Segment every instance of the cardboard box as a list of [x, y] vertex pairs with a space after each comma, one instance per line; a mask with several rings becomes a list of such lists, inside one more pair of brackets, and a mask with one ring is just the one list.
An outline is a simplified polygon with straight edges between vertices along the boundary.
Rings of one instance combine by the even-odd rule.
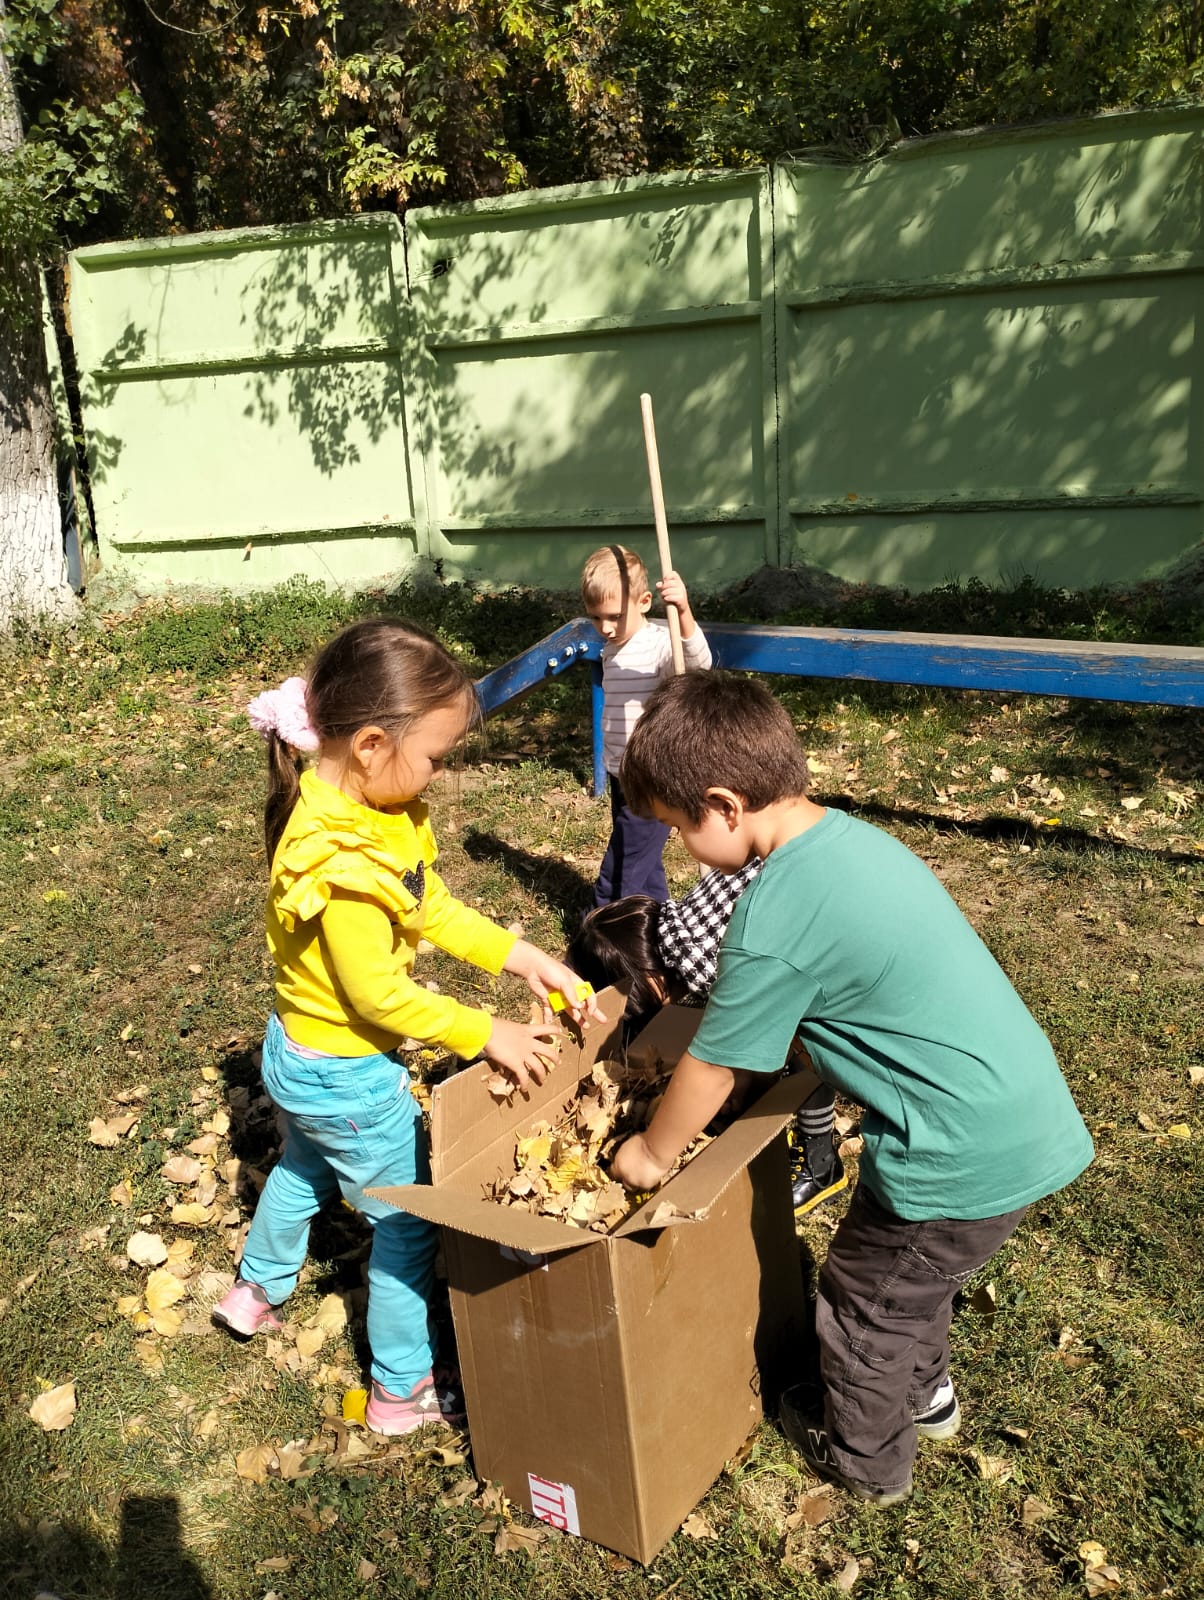
[[[646, 1563], [652, 1560], [759, 1422], [763, 1395], [790, 1381], [804, 1329], [803, 1288], [790, 1199], [785, 1128], [816, 1080], [806, 1072], [773, 1081], [758, 1101], [611, 1235], [600, 1235], [483, 1198], [486, 1184], [514, 1170], [515, 1137], [569, 1109], [595, 1060], [618, 1055], [622, 997], [611, 989], [599, 998], [609, 1022], [590, 1027], [582, 1045], [568, 1044], [544, 1085], [501, 1105], [484, 1088], [489, 1069], [470, 1067], [434, 1089], [432, 1100], [432, 1185], [378, 1190], [380, 1197], [440, 1225], [476, 1471], [537, 1517]], [[701, 1013], [670, 1007], [632, 1044], [628, 1056], [675, 1063], [692, 1036]]]

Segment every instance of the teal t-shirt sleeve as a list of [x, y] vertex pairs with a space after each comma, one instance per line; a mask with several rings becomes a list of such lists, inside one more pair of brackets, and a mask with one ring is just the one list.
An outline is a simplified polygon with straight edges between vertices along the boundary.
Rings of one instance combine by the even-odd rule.
[[778, 1072], [785, 1064], [799, 1020], [811, 1011], [822, 990], [818, 982], [786, 961], [764, 954], [753, 954], [725, 940], [721, 952], [718, 976], [690, 1050], [695, 1057], [714, 1065], [759, 1072]]

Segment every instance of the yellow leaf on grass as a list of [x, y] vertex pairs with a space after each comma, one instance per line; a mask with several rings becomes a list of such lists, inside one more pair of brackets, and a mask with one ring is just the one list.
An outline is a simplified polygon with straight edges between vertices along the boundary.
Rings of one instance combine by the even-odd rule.
[[74, 1380], [51, 1388], [37, 1397], [29, 1408], [28, 1416], [45, 1431], [61, 1431], [70, 1426], [74, 1419], [76, 1410], [76, 1388]]
[[172, 1205], [171, 1221], [178, 1226], [205, 1227], [214, 1220], [215, 1210], [214, 1206], [205, 1206], [195, 1202], [183, 1202]]
[[171, 1338], [178, 1334], [183, 1323], [183, 1313], [171, 1308], [166, 1308], [150, 1317], [151, 1326], [156, 1333], [166, 1338]]
[[196, 1248], [196, 1241], [189, 1239], [180, 1238], [172, 1241], [167, 1250], [167, 1264], [174, 1272], [190, 1264]]
[[132, 1205], [132, 1191], [129, 1183], [124, 1180], [112, 1187], [109, 1193], [109, 1199], [111, 1204], [127, 1209]]
[[149, 1274], [145, 1290], [145, 1298], [148, 1310], [154, 1314], [178, 1302], [187, 1292], [177, 1276], [165, 1267], [159, 1267]]
[[1167, 1127], [1166, 1134], [1170, 1137], [1186, 1140], [1191, 1138], [1191, 1130], [1189, 1125], [1185, 1123], [1177, 1123]]
[[163, 1349], [153, 1336], [150, 1335], [135, 1341], [133, 1348], [134, 1357], [143, 1370], [152, 1374], [160, 1373], [164, 1370], [165, 1364]]
[[362, 1388], [353, 1388], [344, 1393], [341, 1404], [341, 1415], [345, 1422], [365, 1425], [365, 1415], [367, 1399], [367, 1391]]

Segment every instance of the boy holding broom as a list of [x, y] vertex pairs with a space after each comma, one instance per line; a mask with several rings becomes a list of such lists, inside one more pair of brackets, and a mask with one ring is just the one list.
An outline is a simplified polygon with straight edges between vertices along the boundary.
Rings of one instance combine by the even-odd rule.
[[[650, 695], [672, 669], [671, 644], [667, 628], [651, 623], [647, 615], [652, 601], [645, 564], [636, 553], [618, 544], [597, 549], [585, 563], [580, 584], [585, 611], [605, 642], [602, 653], [603, 711], [603, 753], [610, 789], [612, 829], [592, 899], [595, 908], [630, 894], [645, 894], [662, 903], [670, 898], [661, 856], [670, 831], [656, 820], [635, 814], [627, 804], [617, 775], [623, 751]], [[710, 648], [692, 613], [685, 586], [678, 573], [669, 571], [657, 585], [663, 603], [677, 611], [686, 667], [705, 669], [712, 663]]]
[[721, 949], [718, 974], [702, 1022], [649, 1127], [615, 1152], [612, 1174], [632, 1189], [655, 1188], [678, 1154], [725, 1102], [739, 1074], [777, 1069], [797, 1028], [820, 1076], [865, 1108], [860, 1181], [821, 1270], [816, 1320], [824, 1395], [816, 1406], [803, 1385], [782, 1396], [782, 1426], [812, 1471], [883, 1507], [910, 1494], [917, 1436], [950, 1437], [961, 1418], [949, 1372], [948, 1333], [955, 1293], [1016, 1229], [1028, 1205], [1070, 1182], [1091, 1161], [1092, 1145], [1045, 1036], [997, 964], [930, 870], [883, 830], [809, 800], [805, 757], [787, 713], [759, 683], [725, 674], [688, 673], [663, 685], [650, 700], [625, 753], [620, 776], [631, 808], [677, 830], [697, 860], [731, 874], [759, 855], [766, 865], [737, 902]]

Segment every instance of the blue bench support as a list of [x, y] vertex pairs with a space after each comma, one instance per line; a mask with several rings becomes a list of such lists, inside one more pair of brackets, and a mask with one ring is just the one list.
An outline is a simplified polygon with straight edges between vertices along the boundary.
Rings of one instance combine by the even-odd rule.
[[[740, 624], [705, 625], [717, 666], [760, 673], [1204, 708], [1204, 649], [1172, 646]], [[601, 755], [601, 639], [587, 619], [576, 619], [479, 681], [476, 687], [486, 714], [582, 661], [591, 663], [595, 796], [607, 785]]]

